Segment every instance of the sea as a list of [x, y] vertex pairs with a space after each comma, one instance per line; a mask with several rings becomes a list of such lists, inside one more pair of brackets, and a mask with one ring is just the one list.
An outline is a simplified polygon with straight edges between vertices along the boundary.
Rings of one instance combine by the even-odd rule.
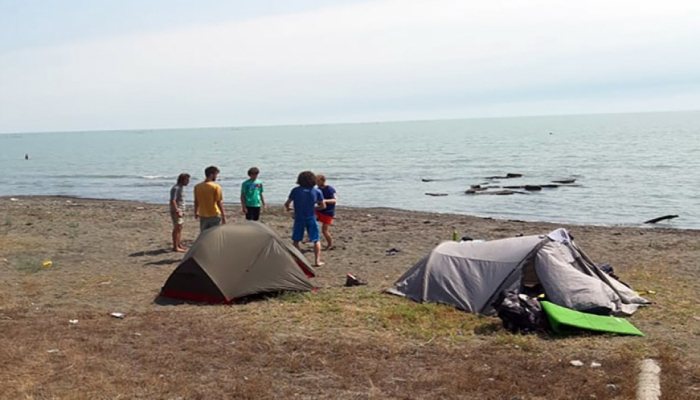
[[[219, 167], [225, 203], [238, 203], [241, 184], [249, 167], [258, 166], [268, 204], [282, 204], [293, 187], [299, 172], [307, 170], [325, 174], [338, 193], [338, 207], [382, 207], [519, 220], [609, 226], [651, 226], [643, 221], [666, 215], [679, 216], [653, 225], [684, 229], [700, 229], [700, 111], [679, 112], [581, 115], [287, 126], [32, 133], [0, 134], [0, 196], [61, 195], [88, 198], [135, 200], [166, 205], [170, 189], [181, 172], [192, 174], [192, 186], [204, 178], [204, 169], [211, 164]], [[508, 186], [545, 185], [566, 179], [574, 183], [532, 191], [512, 189], [518, 193], [507, 195], [488, 194]], [[465, 193], [474, 185], [491, 187], [477, 194]], [[502, 179], [508, 174], [522, 174], [517, 178]], [[192, 190], [187, 190], [188, 202], [192, 201]]]

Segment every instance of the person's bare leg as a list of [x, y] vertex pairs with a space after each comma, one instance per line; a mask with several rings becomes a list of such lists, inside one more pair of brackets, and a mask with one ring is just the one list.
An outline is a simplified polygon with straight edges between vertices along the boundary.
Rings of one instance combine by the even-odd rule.
[[322, 233], [326, 241], [326, 246], [325, 250], [328, 250], [332, 248], [332, 237], [329, 231], [331, 225], [327, 224], [322, 224]]
[[177, 251], [178, 247], [178, 231], [179, 225], [174, 225], [172, 231], [172, 242], [173, 244], [172, 249], [173, 251]]
[[182, 239], [183, 225], [181, 224], [180, 223], [179, 228], [177, 234], [177, 244], [179, 249], [178, 252], [184, 252], [186, 251], [184, 247], [182, 245]]
[[173, 251], [178, 252], [184, 252], [185, 250], [181, 245], [181, 235], [183, 227], [183, 225], [179, 224], [175, 226], [174, 226], [172, 234], [173, 244]]
[[320, 241], [316, 241], [315, 243], [314, 241], [314, 247], [315, 265], [317, 266], [321, 266], [325, 264], [321, 261], [321, 243]]
[[298, 249], [299, 251], [300, 249], [300, 242], [298, 241], [293, 241], [293, 243], [294, 247]]

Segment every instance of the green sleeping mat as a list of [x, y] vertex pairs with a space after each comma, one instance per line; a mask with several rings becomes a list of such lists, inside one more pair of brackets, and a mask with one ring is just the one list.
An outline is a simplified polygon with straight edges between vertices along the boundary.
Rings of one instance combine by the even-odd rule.
[[575, 311], [552, 303], [547, 301], [541, 301], [542, 307], [548, 317], [551, 326], [554, 331], [558, 333], [567, 333], [571, 332], [573, 328], [627, 335], [632, 335], [643, 336], [645, 335], [628, 321], [624, 319], [610, 316], [602, 316]]

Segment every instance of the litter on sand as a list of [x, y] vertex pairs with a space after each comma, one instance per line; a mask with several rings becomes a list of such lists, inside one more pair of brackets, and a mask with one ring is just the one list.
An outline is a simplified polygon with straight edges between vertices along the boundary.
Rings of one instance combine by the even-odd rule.
[[116, 312], [114, 312], [110, 314], [110, 315], [115, 318], [123, 319], [126, 316], [122, 313]]
[[346, 279], [345, 286], [348, 287], [356, 286], [367, 285], [367, 283], [359, 279], [352, 274], [348, 273], [346, 276]]
[[71, 324], [78, 324], [79, 320], [77, 319], [70, 319], [69, 322]]
[[640, 296], [643, 295], [652, 295], [656, 294], [656, 291], [654, 290], [639, 290], [635, 292]]
[[401, 251], [401, 250], [396, 248], [392, 248], [386, 251], [386, 255], [391, 256], [395, 255]]

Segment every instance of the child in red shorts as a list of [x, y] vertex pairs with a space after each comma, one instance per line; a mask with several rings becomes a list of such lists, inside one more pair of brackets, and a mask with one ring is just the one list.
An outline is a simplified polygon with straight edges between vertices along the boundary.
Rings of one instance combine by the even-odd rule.
[[326, 183], [326, 177], [322, 174], [316, 174], [317, 184], [322, 193], [326, 207], [325, 209], [315, 211], [317, 220], [322, 224], [322, 233], [327, 243], [326, 250], [332, 249], [333, 247], [332, 237], [330, 233], [330, 227], [333, 221], [335, 214], [335, 206], [337, 202], [337, 194], [334, 188]]

